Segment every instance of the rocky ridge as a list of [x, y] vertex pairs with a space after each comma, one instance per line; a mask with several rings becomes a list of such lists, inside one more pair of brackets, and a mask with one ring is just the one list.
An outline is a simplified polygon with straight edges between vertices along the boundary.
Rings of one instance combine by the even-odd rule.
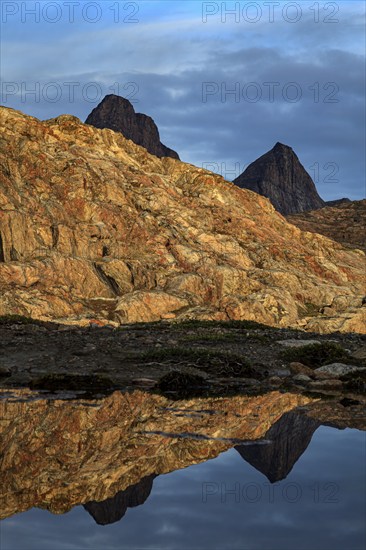
[[348, 198], [344, 197], [344, 198], [327, 201], [325, 201], [325, 206], [329, 206], [331, 207], [335, 206], [339, 206], [343, 204], [351, 202], [352, 201]]
[[287, 216], [287, 220], [297, 226], [303, 231], [308, 231], [321, 234], [338, 242], [348, 248], [357, 248], [366, 252], [366, 199], [358, 201], [343, 201], [336, 205], [324, 207], [320, 209], [289, 216]]
[[235, 179], [234, 183], [240, 187], [249, 189], [268, 198], [276, 209], [284, 215], [301, 212], [323, 207], [325, 203], [318, 194], [314, 183], [291, 147], [277, 142], [273, 148], [249, 165], [242, 174]]
[[295, 412], [285, 413], [268, 431], [265, 437], [274, 443], [271, 445], [262, 445], [240, 446], [235, 448], [243, 458], [258, 470], [265, 475], [270, 482], [274, 483], [286, 478], [299, 458], [305, 451], [309, 444], [314, 433], [321, 423], [318, 421], [305, 415], [301, 415]]
[[[341, 245], [317, 234], [301, 231], [278, 214], [268, 200], [246, 189], [242, 189], [207, 171], [168, 157], [159, 159], [113, 130], [101, 130], [80, 122], [76, 117], [65, 115], [43, 122], [11, 109], [1, 108], [0, 209], [0, 315], [12, 313], [36, 318], [76, 323], [91, 319], [121, 323], [167, 319], [253, 319], [274, 326], [299, 325], [322, 331], [365, 331], [365, 308], [361, 307], [365, 284], [365, 255], [360, 251], [345, 250]], [[324, 321], [312, 314], [323, 306], [332, 306], [332, 316]]]

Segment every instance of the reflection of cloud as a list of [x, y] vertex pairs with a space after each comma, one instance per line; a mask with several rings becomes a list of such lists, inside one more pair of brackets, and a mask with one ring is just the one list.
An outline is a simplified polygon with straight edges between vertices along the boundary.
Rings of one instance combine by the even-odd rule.
[[182, 530], [176, 526], [172, 525], [168, 523], [164, 523], [156, 530], [156, 534], [159, 535], [175, 534], [179, 534], [182, 533]]

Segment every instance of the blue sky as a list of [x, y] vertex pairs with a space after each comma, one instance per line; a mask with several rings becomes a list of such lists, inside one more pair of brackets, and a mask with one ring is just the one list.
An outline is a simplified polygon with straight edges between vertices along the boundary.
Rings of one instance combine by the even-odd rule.
[[155, 1], [128, 2], [111, 0], [95, 1], [4, 1], [1, 5], [1, 50], [2, 104], [44, 119], [64, 113], [74, 114], [83, 120], [107, 93], [117, 93], [132, 100], [136, 111], [151, 115], [158, 125], [163, 142], [178, 152], [182, 160], [220, 172], [229, 179], [233, 179], [251, 162], [279, 141], [292, 146], [316, 183], [321, 196], [327, 200], [344, 196], [359, 200], [365, 196], [365, 92], [364, 61], [365, 39], [364, 2], [245, 2]]

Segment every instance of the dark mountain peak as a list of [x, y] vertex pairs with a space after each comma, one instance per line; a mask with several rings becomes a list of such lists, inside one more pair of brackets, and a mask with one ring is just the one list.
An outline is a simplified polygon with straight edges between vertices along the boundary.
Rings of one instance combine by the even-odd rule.
[[174, 151], [161, 143], [158, 129], [154, 121], [150, 116], [140, 113], [136, 113], [132, 104], [126, 98], [113, 94], [109, 94], [100, 102], [96, 108], [90, 113], [85, 122], [99, 129], [107, 128], [121, 133], [128, 139], [148, 150], [152, 154], [159, 157], [171, 157], [179, 160], [178, 154]]
[[99, 105], [101, 105], [107, 103], [114, 103], [125, 104], [132, 108], [133, 109], [132, 105], [129, 100], [121, 96], [119, 96], [115, 94], [107, 94], [100, 103]]
[[293, 149], [289, 146], [279, 142], [278, 143], [277, 141], [272, 150], [277, 151], [281, 151], [285, 152], [286, 151], [293, 152]]
[[269, 198], [276, 209], [284, 215], [320, 208], [324, 206], [324, 202], [318, 194], [314, 182], [301, 163], [296, 154], [290, 146], [277, 142], [272, 149], [250, 164], [242, 174], [234, 180], [235, 184], [243, 188], [247, 188]]

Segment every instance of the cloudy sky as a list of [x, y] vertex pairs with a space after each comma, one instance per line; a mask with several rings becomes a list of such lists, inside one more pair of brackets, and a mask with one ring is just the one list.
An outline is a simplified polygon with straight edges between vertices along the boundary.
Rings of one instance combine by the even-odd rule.
[[1, 47], [1, 104], [44, 119], [68, 112], [83, 120], [106, 94], [116, 93], [130, 99], [137, 111], [151, 115], [158, 125], [163, 142], [178, 152], [182, 160], [217, 171], [229, 179], [238, 176], [248, 164], [271, 148], [278, 141], [292, 146], [303, 164], [315, 181], [322, 197], [327, 200], [346, 196], [357, 200], [365, 197], [365, 58], [365, 39], [364, 2], [354, 1], [326, 2], [249, 2], [149, 1], [129, 2], [112, 0], [94, 1], [79, 0], [3, 1], [1, 7], [2, 42]]

